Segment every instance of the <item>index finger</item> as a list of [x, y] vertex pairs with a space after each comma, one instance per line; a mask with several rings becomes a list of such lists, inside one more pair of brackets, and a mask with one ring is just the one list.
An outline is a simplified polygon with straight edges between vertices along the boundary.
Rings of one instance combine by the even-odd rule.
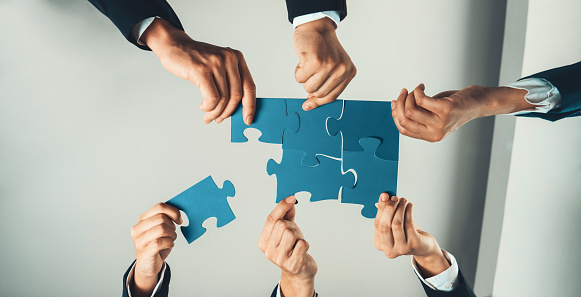
[[218, 103], [220, 99], [220, 93], [219, 93], [215, 82], [212, 73], [209, 72], [204, 74], [204, 75], [199, 83], [199, 87], [203, 98], [203, 101], [200, 107], [201, 111], [207, 112], [212, 111]]
[[180, 224], [183, 222], [178, 208], [166, 203], [160, 202], [141, 215], [138, 219], [138, 223], [142, 221], [147, 219], [152, 216], [161, 213], [167, 215], [173, 221], [178, 224]]
[[243, 56], [240, 53], [239, 64], [239, 70], [240, 76], [242, 83], [243, 96], [241, 100], [243, 107], [243, 116], [245, 124], [250, 125], [254, 118], [256, 110], [256, 87], [249, 69]]
[[259, 245], [267, 241], [270, 237], [275, 224], [277, 221], [283, 219], [288, 212], [293, 209], [296, 198], [293, 196], [289, 196], [278, 203], [272, 212], [268, 216], [262, 232], [259, 241]]

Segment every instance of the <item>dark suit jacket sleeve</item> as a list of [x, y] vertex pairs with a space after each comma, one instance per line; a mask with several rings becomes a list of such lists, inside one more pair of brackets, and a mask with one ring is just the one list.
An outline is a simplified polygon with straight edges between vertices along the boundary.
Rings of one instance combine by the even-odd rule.
[[567, 117], [581, 116], [581, 62], [579, 62], [574, 64], [552, 69], [542, 72], [523, 78], [542, 78], [548, 81], [557, 88], [561, 96], [561, 106], [552, 110], [545, 114], [539, 113], [527, 113], [520, 116], [533, 117], [537, 117], [552, 121], [555, 121]]
[[89, 0], [93, 5], [113, 22], [127, 40], [142, 49], [149, 50], [146, 46], [140, 45], [137, 42], [131, 35], [131, 31], [134, 25], [150, 17], [159, 17], [167, 21], [177, 28], [183, 31], [183, 27], [174, 11], [165, 0]]
[[[156, 293], [153, 297], [167, 297], [169, 294], [169, 286], [171, 275], [171, 273], [170, 268], [168, 264], [166, 264], [167, 266], [165, 272], [164, 278], [161, 284]], [[122, 297], [129, 297], [129, 293], [128, 293], [126, 284], [127, 280], [127, 278], [135, 262], [135, 260], [129, 267], [125, 273], [123, 277], [123, 290]]]
[[[276, 297], [277, 295], [278, 287], [279, 287], [277, 284], [271, 294], [271, 297]], [[318, 297], [318, 295], [315, 291], [315, 297]]]
[[461, 271], [459, 271], [458, 278], [458, 283], [456, 287], [453, 291], [449, 292], [437, 291], [432, 289], [425, 284], [420, 280], [425, 292], [428, 297], [476, 297], [473, 291], [470, 287], [466, 282], [462, 275]]
[[324, 11], [338, 11], [342, 21], [346, 17], [347, 13], [346, 0], [286, 0], [289, 21], [292, 23], [293, 19], [298, 16]]

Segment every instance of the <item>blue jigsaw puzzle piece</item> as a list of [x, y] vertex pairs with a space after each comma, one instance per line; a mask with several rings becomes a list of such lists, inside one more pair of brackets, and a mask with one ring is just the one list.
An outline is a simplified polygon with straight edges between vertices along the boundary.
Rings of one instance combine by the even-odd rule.
[[357, 181], [354, 187], [350, 189], [345, 188], [342, 194], [341, 203], [359, 204], [364, 206], [360, 214], [367, 218], [375, 218], [377, 211], [375, 204], [378, 200], [381, 193], [386, 192], [392, 195], [396, 195], [398, 167], [398, 162], [394, 161], [381, 159], [376, 156], [376, 149], [381, 145], [381, 140], [374, 138], [363, 138], [359, 142], [364, 151], [360, 152], [343, 152], [343, 167], [346, 169], [353, 169], [357, 175]]
[[342, 174], [341, 165], [341, 161], [322, 156], [317, 156], [317, 166], [310, 167], [301, 165], [301, 161], [305, 155], [304, 151], [288, 150], [283, 150], [283, 156], [280, 164], [271, 159], [267, 162], [267, 173], [271, 175], [275, 174], [277, 179], [277, 193], [276, 202], [278, 203], [283, 199], [298, 192], [306, 191], [311, 193], [310, 202], [333, 199], [338, 199], [339, 194], [341, 187], [348, 188], [352, 188], [355, 183], [355, 176], [350, 172]]
[[287, 99], [287, 109], [289, 113], [294, 112], [298, 114], [300, 121], [298, 132], [292, 133], [284, 132], [282, 145], [283, 149], [291, 149], [305, 152], [306, 154], [301, 163], [305, 166], [314, 166], [318, 164], [317, 155], [324, 155], [339, 158], [341, 157], [341, 145], [342, 141], [340, 135], [332, 136], [328, 134], [326, 124], [327, 118], [332, 117], [337, 118], [341, 115], [343, 100], [338, 100], [309, 111], [304, 111], [301, 106], [305, 100], [301, 99]]
[[209, 218], [214, 216], [217, 220], [217, 227], [223, 227], [235, 219], [235, 216], [228, 203], [227, 198], [235, 196], [235, 189], [232, 183], [227, 180], [223, 184], [222, 189], [218, 188], [211, 176], [208, 177], [166, 202], [183, 211], [186, 215], [189, 221], [189, 226], [181, 226], [181, 231], [189, 244], [194, 241], [205, 233], [206, 229], [202, 227], [202, 223]]
[[239, 105], [235, 112], [231, 115], [231, 142], [247, 142], [248, 140], [244, 135], [244, 131], [248, 128], [254, 128], [260, 131], [262, 134], [258, 140], [265, 143], [281, 144], [283, 132], [286, 129], [296, 134], [299, 128], [299, 116], [295, 113], [287, 114], [286, 100], [281, 98], [257, 98], [256, 103], [256, 113], [253, 122], [250, 126], [244, 123], [242, 115], [242, 105]]
[[335, 135], [340, 131], [343, 137], [343, 152], [347, 151], [354, 152], [363, 150], [359, 143], [360, 139], [368, 137], [378, 138], [382, 142], [376, 152], [376, 156], [381, 159], [387, 160], [398, 161], [399, 139], [399, 132], [393, 121], [390, 102], [368, 101], [357, 101], [345, 100], [343, 112], [340, 119], [332, 118], [327, 121], [327, 128], [330, 135]]

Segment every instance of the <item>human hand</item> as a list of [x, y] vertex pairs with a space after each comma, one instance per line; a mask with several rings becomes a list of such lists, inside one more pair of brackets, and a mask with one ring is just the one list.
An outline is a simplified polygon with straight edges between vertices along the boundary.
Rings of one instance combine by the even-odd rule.
[[156, 18], [143, 34], [141, 38], [157, 56], [165, 69], [183, 79], [190, 81], [199, 88], [204, 99], [200, 109], [206, 112], [203, 120], [207, 124], [213, 121], [220, 123], [225, 119], [231, 116], [241, 101], [243, 106], [243, 118], [245, 123], [250, 125], [255, 115], [256, 103], [256, 87], [243, 55], [240, 51], [229, 48], [217, 46], [193, 40], [184, 32], [174, 27], [163, 19]]
[[177, 237], [175, 223], [179, 224], [183, 223], [179, 210], [171, 205], [163, 203], [158, 203], [140, 216], [136, 225], [131, 228], [131, 236], [134, 242], [136, 254], [136, 261], [134, 273], [134, 286], [132, 289], [133, 296], [151, 296], [152, 293], [158, 281], [158, 275], [162, 268], [165, 260], [168, 256], [174, 246], [174, 242]]
[[401, 134], [414, 138], [435, 142], [442, 140], [448, 135], [475, 118], [508, 113], [529, 109], [535, 107], [524, 99], [527, 91], [508, 87], [485, 87], [476, 85], [465, 88], [459, 91], [448, 91], [442, 92], [432, 97], [426, 96], [424, 92], [425, 88], [424, 84], [421, 84], [410, 93], [405, 89], [402, 90], [397, 100], [392, 102], [392, 116], [397, 127]]
[[423, 231], [417, 226], [413, 220], [413, 204], [408, 202], [405, 198], [399, 198], [396, 196], [389, 197], [388, 193], [382, 193], [378, 202], [378, 211], [374, 223], [375, 234], [374, 239], [375, 246], [378, 250], [383, 251], [389, 259], [393, 259], [403, 255], [412, 255], [426, 278], [436, 275], [446, 270], [450, 265], [446, 259], [435, 238], [427, 232]]
[[335, 32], [335, 23], [327, 17], [300, 25], [295, 30], [293, 38], [295, 50], [299, 60], [299, 62], [295, 70], [295, 75], [296, 81], [302, 84], [308, 95], [307, 99], [303, 105], [305, 111], [310, 110], [322, 105], [335, 101], [355, 76], [356, 74], [356, 69], [349, 56], [343, 48], [338, 39]]
[[296, 211], [294, 205], [296, 198], [291, 195], [277, 204], [273, 211], [268, 216], [258, 243], [260, 249], [268, 259], [281, 268], [282, 272], [280, 288], [285, 297], [300, 297], [298, 296], [311, 297], [314, 295], [314, 280], [318, 267], [313, 257], [307, 253], [309, 246], [301, 231], [294, 221]]

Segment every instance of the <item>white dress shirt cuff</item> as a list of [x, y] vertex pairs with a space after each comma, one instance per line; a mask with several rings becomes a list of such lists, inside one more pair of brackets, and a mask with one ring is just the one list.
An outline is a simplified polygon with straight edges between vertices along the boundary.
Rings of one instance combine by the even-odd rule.
[[549, 81], [541, 78], [528, 78], [506, 85], [508, 87], [525, 90], [528, 92], [525, 96], [526, 101], [535, 106], [535, 108], [512, 113], [509, 115], [516, 115], [533, 112], [538, 113], [546, 113], [555, 108], [559, 108], [561, 101], [561, 95], [557, 88], [552, 85]]
[[[129, 297], [132, 297], [130, 284], [133, 283], [135, 264], [134, 264], [131, 269], [130, 273], [128, 275], [126, 282], [126, 286]], [[151, 296], [153, 297], [156, 294], [164, 279], [167, 264], [164, 262], [161, 273], [161, 276]]]
[[318, 12], [304, 15], [296, 17], [293, 20], [293, 26], [295, 29], [300, 25], [313, 21], [327, 17], [334, 21], [334, 22], [337, 27], [340, 21], [340, 16], [338, 11], [321, 11], [323, 12]]
[[413, 257], [412, 257], [411, 262], [413, 267], [416, 274], [421, 280], [425, 284], [429, 287], [434, 290], [439, 291], [449, 292], [454, 290], [457, 285], [459, 272], [459, 268], [455, 258], [453, 255], [444, 250], [442, 250], [444, 254], [451, 266], [447, 269], [439, 274], [429, 278], [425, 279], [421, 274]]
[[134, 25], [131, 32], [131, 36], [136, 40], [138, 44], [143, 45], [145, 45], [140, 39], [142, 35], [145, 31], [151, 24], [156, 17], [149, 17]]

